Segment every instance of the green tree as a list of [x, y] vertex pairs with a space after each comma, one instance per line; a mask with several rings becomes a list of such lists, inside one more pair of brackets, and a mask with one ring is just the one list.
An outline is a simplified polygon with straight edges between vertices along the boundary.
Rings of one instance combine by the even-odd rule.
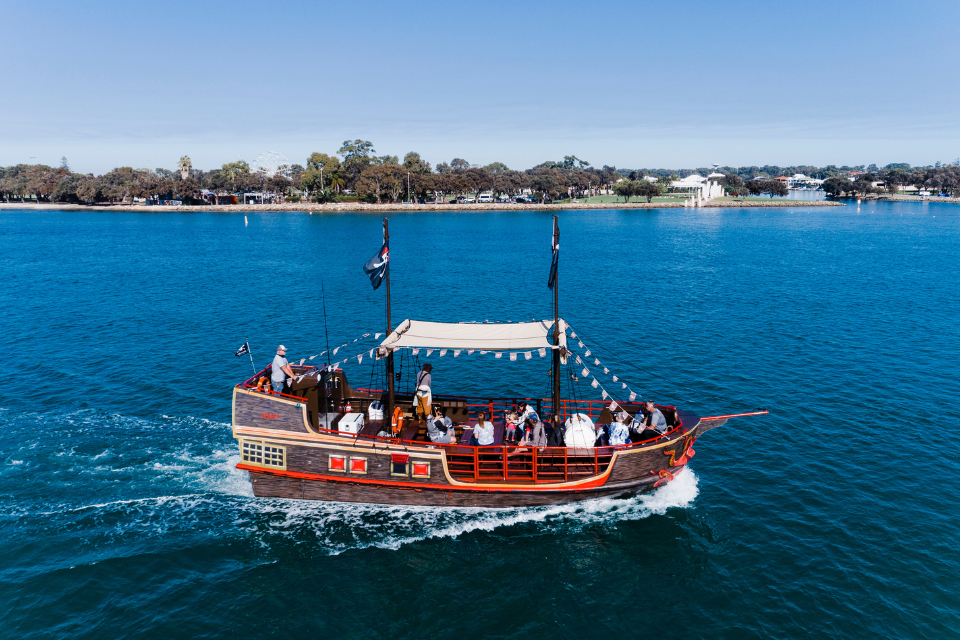
[[464, 171], [470, 167], [470, 164], [465, 160], [461, 158], [455, 158], [451, 161], [450, 166], [454, 171]]
[[355, 185], [357, 181], [365, 169], [374, 163], [374, 157], [375, 151], [371, 142], [358, 139], [352, 141], [346, 140], [337, 153], [343, 158], [343, 167], [346, 185]]

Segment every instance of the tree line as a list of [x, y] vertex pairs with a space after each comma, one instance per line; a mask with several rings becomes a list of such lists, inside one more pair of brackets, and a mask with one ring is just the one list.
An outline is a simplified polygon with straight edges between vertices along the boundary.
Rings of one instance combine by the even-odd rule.
[[[339, 200], [347, 193], [370, 202], [392, 202], [410, 198], [424, 200], [491, 192], [496, 197], [531, 193], [540, 201], [583, 196], [603, 188], [629, 200], [632, 196], [651, 199], [666, 192], [671, 182], [693, 174], [708, 175], [714, 168], [687, 170], [647, 169], [629, 170], [607, 165], [598, 168], [573, 155], [518, 171], [498, 162], [480, 166], [459, 158], [433, 165], [414, 151], [402, 157], [377, 154], [371, 141], [347, 139], [335, 153], [312, 152], [303, 165], [292, 164], [272, 173], [254, 170], [242, 159], [209, 171], [195, 169], [189, 156], [181, 157], [176, 170], [120, 167], [101, 175], [74, 173], [64, 157], [59, 167], [22, 164], [0, 168], [0, 195], [5, 201], [34, 199], [40, 202], [126, 202], [134, 198], [175, 199], [189, 203], [201, 201], [202, 190], [220, 194], [270, 192], [294, 199], [305, 197], [320, 202]], [[863, 167], [803, 166], [722, 167], [720, 181], [730, 195], [786, 195], [786, 186], [771, 177], [798, 174], [827, 176], [828, 194], [869, 193], [867, 185], [882, 180], [888, 185], [916, 184], [925, 188], [956, 190], [958, 166], [913, 168], [900, 162], [866, 172], [851, 182], [849, 175]]]
[[954, 165], [919, 168], [911, 168], [907, 166], [888, 168], [874, 172], [861, 173], [851, 180], [847, 177], [831, 177], [824, 182], [823, 188], [827, 195], [835, 197], [844, 196], [865, 195], [886, 192], [895, 194], [901, 191], [903, 187], [912, 186], [938, 194], [945, 193], [960, 197], [960, 166]]

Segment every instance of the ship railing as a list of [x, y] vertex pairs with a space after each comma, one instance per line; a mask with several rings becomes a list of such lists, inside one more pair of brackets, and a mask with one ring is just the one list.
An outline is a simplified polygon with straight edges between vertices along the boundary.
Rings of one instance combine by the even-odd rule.
[[546, 483], [560, 483], [585, 479], [605, 473], [612, 461], [614, 452], [625, 447], [600, 447], [594, 448], [548, 447], [542, 449], [513, 446], [461, 447], [445, 447], [448, 467], [452, 476], [458, 480], [477, 483], [489, 482]]

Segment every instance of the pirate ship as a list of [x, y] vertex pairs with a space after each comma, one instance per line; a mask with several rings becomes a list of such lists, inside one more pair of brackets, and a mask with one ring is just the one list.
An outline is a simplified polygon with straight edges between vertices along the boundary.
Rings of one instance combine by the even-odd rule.
[[[554, 294], [554, 318], [536, 322], [495, 324], [430, 322], [407, 319], [394, 328], [390, 319], [389, 251], [388, 220], [384, 220], [383, 247], [364, 267], [375, 287], [386, 283], [387, 323], [384, 340], [369, 352], [375, 363], [384, 364], [383, 389], [352, 387], [339, 363], [317, 367], [302, 362], [291, 366], [296, 377], [279, 393], [257, 384], [271, 373], [269, 366], [233, 388], [232, 433], [238, 441], [241, 459], [236, 468], [248, 471], [255, 496], [385, 504], [486, 507], [542, 505], [649, 491], [672, 480], [695, 454], [693, 445], [700, 436], [731, 418], [767, 413], [763, 411], [703, 417], [675, 406], [657, 406], [667, 420], [666, 432], [616, 446], [563, 437], [565, 426], [586, 416], [598, 424], [609, 424], [615, 413], [640, 418], [642, 404], [631, 391], [628, 401], [615, 401], [604, 388], [601, 401], [561, 397], [562, 367], [583, 366], [582, 373], [588, 374], [585, 357], [574, 351], [584, 343], [559, 315], [559, 230], [554, 216], [553, 253], [549, 282]], [[419, 350], [493, 355], [529, 359], [535, 354], [552, 359], [552, 394], [542, 398], [490, 397], [450, 394], [433, 395], [430, 402], [460, 427], [456, 441], [442, 444], [429, 440], [425, 422], [417, 417], [414, 389], [396, 389], [395, 360], [398, 353], [418, 354]], [[525, 404], [535, 409], [558, 446], [527, 446], [506, 441], [504, 416]], [[482, 411], [494, 424], [494, 443], [489, 446], [471, 446], [472, 427]]]

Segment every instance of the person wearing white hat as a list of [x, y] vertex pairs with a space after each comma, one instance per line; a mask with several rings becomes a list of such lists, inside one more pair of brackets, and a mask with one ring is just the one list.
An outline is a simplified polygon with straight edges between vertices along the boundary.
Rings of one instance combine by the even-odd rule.
[[277, 354], [274, 359], [272, 365], [271, 378], [273, 390], [278, 393], [282, 393], [285, 389], [285, 385], [286, 379], [294, 376], [293, 372], [285, 356], [286, 350], [285, 346], [281, 344], [277, 349]]

